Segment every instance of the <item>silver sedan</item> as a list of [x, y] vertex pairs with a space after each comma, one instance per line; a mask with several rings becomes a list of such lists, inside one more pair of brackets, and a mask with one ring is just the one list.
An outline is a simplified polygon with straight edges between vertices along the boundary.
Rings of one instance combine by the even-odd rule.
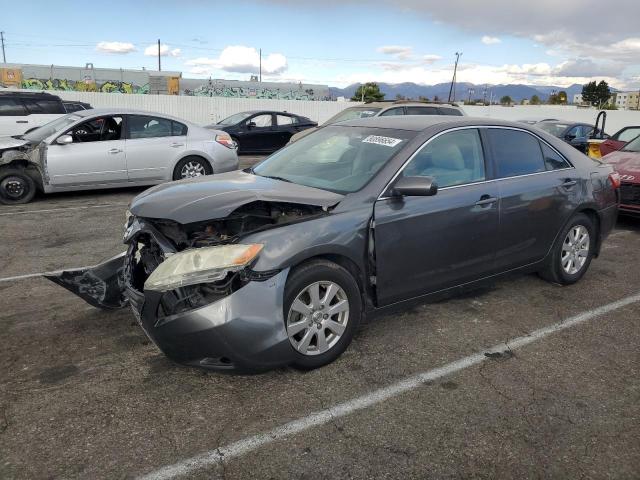
[[0, 203], [15, 204], [30, 202], [37, 189], [47, 193], [51, 192], [157, 184], [168, 181], [232, 171], [238, 169], [238, 159], [235, 144], [226, 132], [209, 130], [183, 120], [162, 114], [143, 111], [94, 109], [68, 114], [22, 136], [0, 138]]

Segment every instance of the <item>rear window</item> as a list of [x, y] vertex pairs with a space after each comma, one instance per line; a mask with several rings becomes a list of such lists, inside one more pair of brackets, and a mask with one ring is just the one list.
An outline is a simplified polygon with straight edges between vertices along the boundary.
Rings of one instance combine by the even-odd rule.
[[438, 115], [439, 113], [438, 108], [434, 107], [412, 106], [406, 106], [406, 115]]
[[543, 159], [539, 141], [532, 135], [522, 131], [505, 129], [490, 128], [487, 131], [491, 144], [493, 154], [497, 168], [497, 177], [503, 178], [529, 174], [542, 172], [546, 170], [545, 164]]

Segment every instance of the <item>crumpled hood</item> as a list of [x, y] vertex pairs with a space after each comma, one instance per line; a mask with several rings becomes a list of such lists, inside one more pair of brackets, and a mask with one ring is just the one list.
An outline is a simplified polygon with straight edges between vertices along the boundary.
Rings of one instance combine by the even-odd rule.
[[614, 168], [620, 175], [634, 177], [633, 179], [627, 179], [640, 183], [640, 152], [620, 151], [615, 151], [603, 157], [602, 160], [612, 165]]
[[20, 147], [29, 144], [29, 142], [25, 140], [19, 139], [14, 138], [10, 136], [0, 136], [0, 150], [12, 149]]
[[131, 203], [130, 211], [137, 217], [169, 219], [184, 224], [226, 217], [240, 206], [256, 201], [284, 202], [327, 207], [334, 205], [342, 200], [343, 195], [319, 189], [271, 179], [239, 171], [225, 173], [166, 183], [149, 189], [137, 196]]

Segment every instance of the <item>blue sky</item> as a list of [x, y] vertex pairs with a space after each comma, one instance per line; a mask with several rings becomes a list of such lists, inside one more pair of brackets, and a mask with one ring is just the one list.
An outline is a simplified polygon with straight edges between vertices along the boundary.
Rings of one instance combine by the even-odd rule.
[[23, 8], [2, 9], [0, 29], [5, 31], [7, 62], [68, 65], [83, 65], [90, 61], [97, 67], [156, 69], [155, 46], [148, 56], [144, 51], [161, 38], [163, 70], [182, 71], [184, 76], [244, 79], [257, 70], [259, 47], [263, 52], [263, 79], [300, 81], [341, 86], [360, 81], [412, 82], [430, 84], [449, 81], [455, 51], [462, 51], [459, 80], [477, 83], [515, 83], [568, 85], [602, 77], [619, 88], [640, 86], [640, 32], [624, 10], [635, 11], [633, 0], [609, 1], [609, 22], [601, 22], [589, 8], [601, 8], [601, 2], [593, 0], [565, 0], [560, 11], [555, 1], [519, 2], [499, 0], [470, 1], [380, 0], [369, 2], [326, 0], [322, 2], [276, 0], [221, 2], [190, 0], [92, 3], [72, 1], [42, 2], [31, 1], [26, 23]]

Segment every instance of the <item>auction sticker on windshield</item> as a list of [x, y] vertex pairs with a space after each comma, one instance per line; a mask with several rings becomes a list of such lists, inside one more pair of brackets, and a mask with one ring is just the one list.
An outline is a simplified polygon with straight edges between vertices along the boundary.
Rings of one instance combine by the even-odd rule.
[[402, 141], [402, 139], [393, 138], [389, 137], [373, 135], [369, 135], [361, 141], [364, 143], [369, 143], [387, 146], [390, 147], [394, 147]]

